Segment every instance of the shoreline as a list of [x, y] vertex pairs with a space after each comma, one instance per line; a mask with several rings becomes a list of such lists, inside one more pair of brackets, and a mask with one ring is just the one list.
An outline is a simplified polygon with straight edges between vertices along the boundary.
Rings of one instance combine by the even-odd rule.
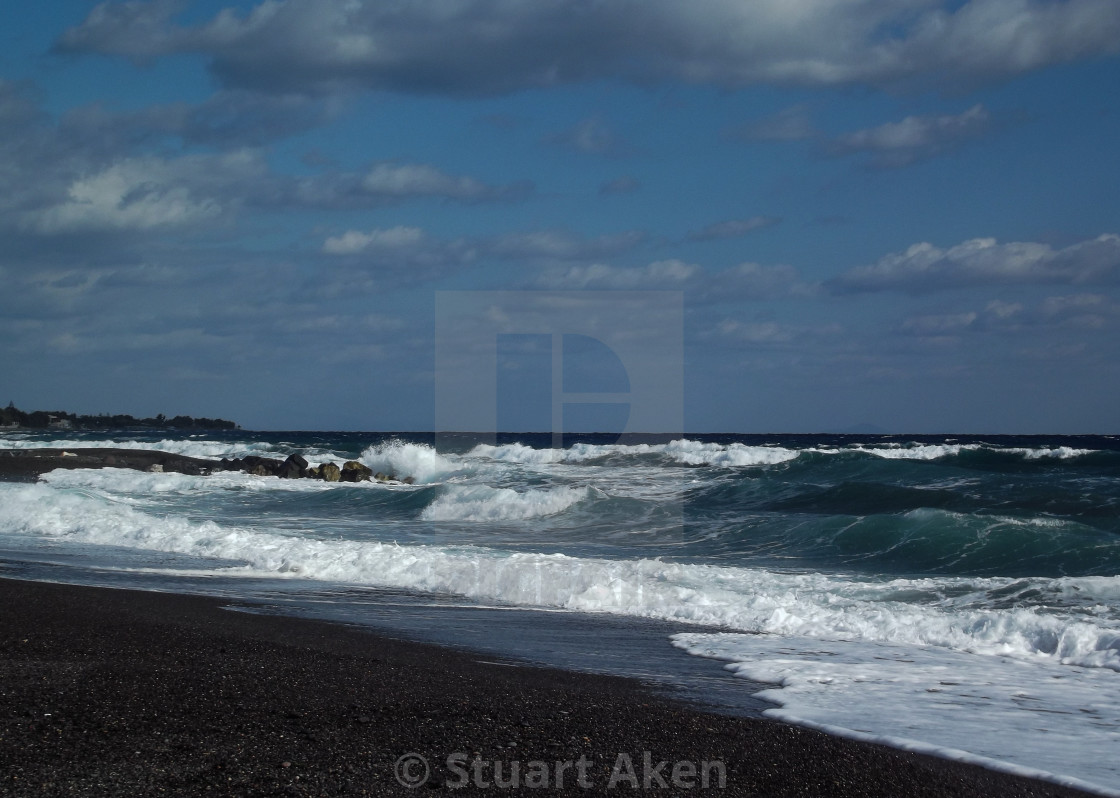
[[[627, 761], [640, 788], [646, 775], [653, 794], [705, 793], [722, 795], [953, 796], [1085, 796], [1067, 787], [771, 721], [715, 714], [655, 694], [635, 680], [495, 661], [493, 656], [400, 639], [362, 627], [254, 612], [252, 603], [208, 597], [0, 579], [0, 720], [0, 759], [9, 765], [0, 776], [0, 795], [218, 794], [223, 795], [412, 795], [394, 777], [394, 764], [409, 753], [424, 756], [431, 774], [426, 791], [450, 793], [505, 792], [516, 761], [520, 788], [555, 795], [607, 794], [613, 767], [618, 789], [628, 789]], [[678, 790], [673, 792], [673, 765], [680, 765]], [[724, 768], [725, 786], [721, 788], [715, 762]], [[407, 773], [420, 775], [418, 759]]]

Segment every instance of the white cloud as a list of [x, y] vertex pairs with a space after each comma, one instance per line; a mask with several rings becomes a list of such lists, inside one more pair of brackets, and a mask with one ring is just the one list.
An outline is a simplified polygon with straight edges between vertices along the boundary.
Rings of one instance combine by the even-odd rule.
[[1074, 295], [1048, 297], [1040, 306], [1038, 313], [1046, 323], [1085, 329], [1102, 329], [1120, 318], [1120, 305], [1109, 297], [1098, 294], [1078, 294]]
[[917, 315], [905, 318], [898, 326], [898, 331], [904, 335], [941, 341], [957, 341], [961, 335], [998, 332], [1019, 334], [1029, 331], [1052, 333], [1058, 330], [1101, 330], [1120, 321], [1120, 305], [1109, 297], [1099, 294], [1076, 294], [1048, 297], [1030, 308], [1019, 302], [991, 301], [980, 311], [971, 310], [952, 313]]
[[420, 228], [400, 226], [387, 229], [376, 229], [366, 233], [354, 230], [347, 231], [341, 235], [327, 238], [323, 245], [323, 251], [328, 254], [345, 255], [361, 253], [371, 249], [390, 250], [398, 250], [419, 244], [424, 239], [424, 233]]
[[717, 272], [709, 272], [699, 265], [675, 259], [668, 259], [650, 263], [643, 267], [617, 267], [601, 264], [578, 265], [546, 273], [537, 281], [540, 286], [552, 289], [658, 289], [687, 291], [690, 303], [710, 303], [773, 298], [809, 294], [813, 288], [801, 282], [797, 269], [786, 265], [768, 266], [748, 262]]
[[184, 178], [184, 169], [189, 164], [152, 158], [124, 159], [97, 173], [76, 179], [70, 184], [65, 201], [25, 216], [25, 227], [44, 234], [121, 230], [145, 230], [188, 226], [215, 219], [224, 212], [223, 205], [215, 198], [201, 193]]
[[687, 281], [702, 271], [700, 266], [673, 259], [654, 262], [644, 267], [614, 267], [603, 264], [578, 265], [541, 277], [541, 286], [553, 289], [602, 289], [609, 290], [632, 289], [682, 288]]
[[873, 154], [871, 165], [881, 168], [899, 167], [930, 158], [953, 149], [968, 141], [984, 135], [991, 128], [991, 115], [982, 105], [978, 104], [958, 115], [928, 116], [910, 116], [900, 121], [843, 135], [827, 144], [827, 150], [836, 156], [864, 152]]
[[[443, 268], [458, 266], [486, 259], [520, 262], [527, 265], [551, 265], [555, 268], [542, 279], [552, 287], [584, 287], [627, 280], [625, 271], [592, 263], [595, 259], [632, 249], [644, 239], [643, 233], [627, 232], [588, 238], [567, 231], [541, 230], [480, 237], [459, 237], [444, 239], [431, 236], [419, 227], [401, 226], [363, 231], [351, 229], [325, 239], [321, 247], [322, 253], [339, 256], [361, 256], [359, 264], [409, 265], [414, 276], [433, 275]], [[672, 280], [674, 271], [686, 268], [677, 261], [663, 261], [640, 271], [644, 276]]]
[[474, 178], [449, 175], [430, 165], [416, 164], [381, 163], [373, 166], [361, 181], [362, 188], [369, 194], [394, 198], [434, 196], [465, 200], [484, 198], [492, 192], [491, 188]]
[[210, 56], [213, 70], [227, 85], [279, 91], [323, 91], [359, 87], [414, 92], [486, 94], [612, 78], [645, 83], [668, 80], [736, 86], [758, 83], [815, 85], [884, 84], [915, 78], [991, 79], [1120, 50], [1120, 5], [1113, 0], [697, 0], [645, 0], [639, 10], [624, 0], [414, 0], [406, 4], [349, 0], [265, 0], [244, 13], [228, 7], [200, 26], [181, 26], [174, 21], [179, 5], [172, 0], [110, 2], [99, 4], [81, 24], [66, 31], [57, 45], [63, 51], [92, 51], [141, 58], [195, 51]]
[[1013, 241], [1002, 245], [990, 238], [970, 240], [948, 249], [941, 249], [929, 243], [915, 244], [903, 252], [889, 254], [874, 264], [853, 269], [825, 283], [835, 294], [887, 291], [919, 293], [981, 285], [1034, 284], [1072, 284], [1113, 282], [1120, 278], [1120, 235], [1107, 234], [1057, 250], [1047, 244]]

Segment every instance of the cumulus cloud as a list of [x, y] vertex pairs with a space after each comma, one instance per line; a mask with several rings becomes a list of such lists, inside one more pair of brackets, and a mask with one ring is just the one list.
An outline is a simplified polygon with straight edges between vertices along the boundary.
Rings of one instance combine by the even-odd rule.
[[990, 114], [982, 105], [978, 104], [958, 115], [926, 116], [909, 116], [902, 120], [846, 134], [826, 144], [826, 151], [833, 155], [842, 156], [857, 153], [868, 153], [872, 156], [870, 163], [875, 168], [896, 168], [931, 158], [956, 148], [968, 141], [981, 137], [991, 129], [992, 122]]
[[1099, 331], [1120, 322], [1120, 303], [1102, 294], [1081, 293], [1070, 295], [1051, 296], [1032, 306], [1027, 306], [1022, 303], [991, 300], [982, 309], [948, 313], [912, 315], [902, 320], [896, 330], [903, 335], [943, 343], [960, 341], [965, 335], [997, 332], [1016, 333], [1031, 331], [1050, 334], [1060, 330], [1085, 331]]
[[394, 251], [414, 247], [424, 240], [424, 233], [420, 228], [400, 226], [387, 229], [376, 229], [366, 233], [354, 230], [348, 231], [341, 235], [327, 238], [323, 245], [323, 251], [328, 254], [343, 255], [358, 254], [372, 249]]
[[[0, 229], [40, 237], [177, 231], [229, 221], [241, 208], [288, 209], [361, 209], [434, 199], [468, 204], [520, 200], [534, 191], [530, 181], [496, 185], [469, 175], [450, 173], [430, 163], [382, 161], [354, 171], [327, 168], [315, 174], [295, 176], [272, 171], [261, 148], [236, 145], [245, 142], [260, 142], [309, 127], [334, 112], [334, 102], [287, 95], [261, 96], [242, 91], [221, 92], [200, 103], [163, 105], [118, 113], [97, 104], [67, 111], [56, 121], [41, 109], [33, 86], [0, 80], [0, 197]], [[182, 154], [185, 145], [215, 146], [218, 152]], [[22, 244], [8, 240], [8, 251]]]
[[739, 0], [647, 0], [638, 8], [624, 0], [420, 0], [404, 4], [350, 0], [265, 0], [243, 12], [229, 7], [199, 25], [178, 24], [175, 0], [100, 3], [82, 23], [66, 31], [56, 44], [61, 51], [107, 53], [142, 59], [189, 51], [210, 57], [212, 70], [226, 85], [280, 92], [319, 92], [358, 87], [409, 92], [488, 94], [613, 78], [643, 83], [671, 80], [732, 86], [763, 83], [811, 85], [884, 84], [916, 78], [990, 79], [1120, 50], [1120, 7], [1112, 0], [807, 0], [800, 2], [743, 2]]
[[1107, 296], [1099, 294], [1078, 294], [1074, 295], [1048, 297], [1039, 307], [1038, 314], [1046, 323], [1075, 328], [1098, 330], [1111, 325], [1120, 320], [1120, 303]]
[[1055, 250], [1049, 244], [1026, 242], [997, 243], [995, 239], [974, 239], [947, 249], [941, 249], [929, 243], [915, 244], [903, 252], [889, 254], [874, 264], [855, 268], [827, 282], [826, 286], [834, 293], [841, 294], [894, 291], [918, 294], [979, 285], [1107, 283], [1120, 279], [1120, 235], [1106, 234], [1093, 239]]
[[748, 218], [727, 220], [710, 224], [699, 230], [691, 231], [686, 236], [687, 240], [695, 242], [734, 238], [743, 236], [750, 232], [779, 224], [781, 220], [774, 217], [757, 216]]
[[[485, 260], [518, 262], [529, 265], [567, 264], [546, 273], [551, 287], [585, 287], [627, 280], [616, 275], [614, 268], [579, 262], [620, 254], [637, 246], [645, 239], [643, 233], [631, 232], [589, 237], [562, 230], [540, 230], [474, 237], [438, 238], [417, 227], [398, 226], [364, 231], [352, 229], [325, 239], [321, 247], [323, 254], [347, 257], [349, 261], [367, 264], [411, 266], [416, 277], [433, 276], [441, 270]], [[648, 274], [659, 273], [655, 267]]]
[[732, 301], [768, 299], [810, 294], [814, 288], [801, 281], [798, 270], [786, 265], [766, 266], [748, 262], [720, 271], [708, 271], [701, 266], [676, 259], [665, 259], [640, 267], [617, 267], [599, 263], [577, 265], [548, 272], [540, 277], [537, 285], [552, 289], [592, 289], [609, 290], [632, 289], [655, 290], [685, 290], [692, 303], [712, 303]]
[[485, 252], [486, 242], [463, 237], [441, 239], [418, 227], [398, 225], [393, 227], [361, 231], [352, 229], [324, 240], [320, 251], [335, 260], [328, 279], [316, 279], [309, 289], [312, 293], [327, 296], [342, 296], [386, 290], [388, 277], [398, 287], [406, 283], [413, 284], [436, 278], [453, 270], [476, 262]]
[[644, 267], [614, 267], [604, 264], [578, 265], [542, 276], [539, 283], [542, 287], [553, 289], [599, 289], [603, 290], [656, 289], [679, 289], [684, 287], [690, 279], [702, 271], [700, 266], [675, 259], [652, 262]]
[[[218, 219], [236, 203], [220, 196], [221, 183], [258, 174], [260, 164], [251, 154], [237, 153], [224, 156], [188, 156], [177, 159], [146, 157], [122, 159], [95, 173], [75, 178], [68, 188], [64, 199], [47, 207], [24, 213], [22, 227], [38, 233], [47, 234], [125, 230], [137, 231], [187, 227]], [[208, 175], [222, 175], [217, 182]]]
[[361, 188], [372, 195], [394, 198], [432, 196], [463, 200], [474, 200], [488, 198], [501, 192], [471, 177], [449, 175], [429, 165], [413, 164], [380, 163], [374, 166], [361, 181]]

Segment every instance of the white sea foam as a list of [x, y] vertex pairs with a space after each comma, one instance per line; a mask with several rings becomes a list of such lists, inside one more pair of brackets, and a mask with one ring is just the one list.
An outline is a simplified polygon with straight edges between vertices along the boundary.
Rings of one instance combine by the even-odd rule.
[[937, 445], [890, 446], [886, 447], [874, 446], [856, 446], [855, 450], [887, 459], [933, 460], [956, 455], [965, 450], [975, 450], [982, 447], [978, 444], [963, 445], [955, 444], [935, 444]]
[[725, 444], [704, 443], [687, 440], [677, 440], [666, 445], [664, 451], [678, 462], [691, 465], [708, 465], [720, 467], [738, 467], [776, 464], [794, 459], [800, 454], [794, 450], [778, 447], [750, 446], [738, 443]]
[[1080, 457], [1086, 455], [1095, 453], [1096, 450], [1075, 448], [1063, 446], [1058, 447], [1041, 449], [1015, 449], [1009, 450], [1022, 454], [1028, 459], [1042, 459], [1047, 458], [1066, 459]]
[[[5, 540], [135, 549], [147, 568], [155, 551], [200, 558], [200, 565], [214, 570], [214, 560], [230, 564], [213, 572], [225, 576], [284, 577], [413, 589], [515, 604], [697, 622], [764, 634], [681, 634], [674, 642], [694, 653], [726, 659], [744, 677], [784, 685], [764, 694], [782, 705], [774, 715], [904, 747], [975, 761], [978, 755], [1057, 773], [1073, 773], [1099, 787], [1117, 783], [1113, 752], [1120, 739], [1120, 700], [1116, 699], [1120, 665], [1120, 621], [1114, 614], [1060, 610], [1062, 595], [1104, 604], [1120, 595], [1120, 577], [1069, 577], [1058, 579], [943, 578], [878, 580], [649, 560], [612, 560], [475, 547], [412, 546], [320, 536], [317, 530], [260, 530], [151, 513], [87, 491], [95, 474], [112, 493], [124, 478], [151, 479], [153, 492], [203, 479], [171, 474], [150, 475], [107, 471], [52, 473], [47, 484], [0, 483], [0, 534]], [[454, 484], [447, 486], [445, 510], [455, 520], [521, 519], [586, 497], [586, 489], [516, 492]], [[996, 608], [990, 596], [1014, 587], [1024, 595], [1044, 594], [1035, 607]]]
[[[1120, 592], [1120, 577], [1013, 580], [1005, 578], [963, 578], [874, 580], [816, 574], [789, 574], [750, 568], [665, 562], [645, 559], [605, 560], [477, 548], [406, 547], [355, 540], [318, 540], [204, 524], [195, 526], [176, 516], [156, 517], [99, 497], [57, 490], [47, 485], [1, 485], [4, 500], [0, 510], [0, 533], [50, 536], [81, 541], [246, 560], [262, 571], [277, 572], [282, 564], [310, 578], [411, 588], [529, 604], [715, 624], [739, 630], [825, 639], [931, 646], [974, 653], [1120, 670], [1120, 619], [1109, 613], [1095, 614], [1035, 605], [1001, 608], [987, 596], [1005, 587], [1036, 595], [1076, 593], [1082, 608], [1096, 596], [1103, 602]], [[517, 520], [561, 511], [588, 496], [585, 488], [519, 492], [451, 484], [443, 498], [424, 510], [427, 520]]]
[[499, 445], [481, 444], [476, 446], [468, 453], [467, 458], [481, 458], [510, 463], [536, 465], [552, 464], [565, 461], [567, 450], [550, 448], [538, 449], [518, 443]]
[[451, 485], [446, 488], [445, 492], [423, 511], [421, 518], [432, 521], [478, 521], [505, 522], [522, 520], [559, 513], [588, 497], [591, 491], [587, 488], [561, 487], [549, 490], [532, 490], [521, 492], [506, 488], [495, 488], [484, 485]]
[[875, 446], [857, 445], [852, 449], [888, 459], [935, 460], [958, 455], [962, 452], [969, 451], [987, 450], [1000, 453], [1020, 455], [1026, 459], [1070, 459], [1093, 453], [1097, 450], [1072, 448], [1064, 446], [1041, 448], [1001, 447], [976, 443], [974, 444], [927, 444]]
[[738, 443], [725, 444], [707, 443], [681, 439], [665, 444], [604, 445], [578, 444], [566, 449], [536, 449], [518, 443], [496, 446], [483, 444], [475, 447], [468, 456], [521, 464], [536, 465], [556, 463], [581, 463], [617, 455], [630, 456], [651, 455], [663, 455], [678, 463], [689, 465], [707, 465], [719, 467], [740, 467], [776, 464], [797, 458], [799, 452], [780, 447], [750, 446]]
[[[675, 635], [673, 643], [691, 653], [728, 661], [728, 669], [747, 679], [781, 685], [758, 694], [780, 706], [765, 712], [772, 717], [874, 742], [996, 768], [1026, 776], [1046, 778], [1073, 787], [1120, 796], [1120, 761], [1113, 754], [1120, 741], [1120, 677], [1110, 671], [1068, 668], [1054, 662], [985, 657], [938, 648], [786, 636], [688, 633]], [[1078, 773], [1077, 779], [1057, 774]]]
[[438, 482], [462, 472], [464, 467], [462, 463], [440, 454], [431, 446], [394, 440], [369, 447], [362, 452], [360, 461], [375, 471], [397, 476], [399, 479], [410, 475], [419, 484]]

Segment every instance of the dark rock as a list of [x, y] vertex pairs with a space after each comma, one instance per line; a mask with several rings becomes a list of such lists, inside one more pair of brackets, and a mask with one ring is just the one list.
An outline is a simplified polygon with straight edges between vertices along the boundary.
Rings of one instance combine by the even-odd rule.
[[298, 454], [292, 454], [282, 463], [277, 472], [277, 476], [288, 479], [305, 477], [308, 466], [307, 460]]
[[373, 470], [358, 461], [348, 461], [342, 466], [340, 480], [344, 482], [352, 482], [369, 481], [373, 474]]
[[323, 463], [319, 468], [319, 475], [322, 480], [330, 482], [338, 482], [341, 478], [341, 470], [335, 463]]
[[274, 459], [255, 456], [247, 456], [241, 460], [241, 470], [247, 473], [260, 476], [277, 476], [282, 465], [281, 461]]

